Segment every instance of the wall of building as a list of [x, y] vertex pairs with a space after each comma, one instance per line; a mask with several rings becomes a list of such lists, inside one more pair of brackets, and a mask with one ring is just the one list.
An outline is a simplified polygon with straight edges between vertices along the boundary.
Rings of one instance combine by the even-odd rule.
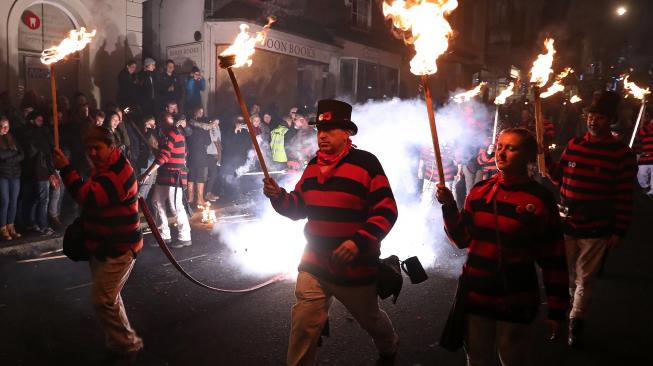
[[18, 27], [24, 10], [35, 4], [43, 3], [55, 6], [68, 15], [76, 27], [84, 27], [98, 30], [94, 40], [80, 55], [78, 79], [78, 90], [87, 94], [96, 105], [115, 99], [117, 88], [116, 76], [128, 58], [140, 58], [142, 46], [142, 0], [11, 0], [0, 2], [0, 19], [4, 19], [4, 26], [0, 27], [0, 73], [0, 78], [16, 104], [18, 95], [19, 73]]

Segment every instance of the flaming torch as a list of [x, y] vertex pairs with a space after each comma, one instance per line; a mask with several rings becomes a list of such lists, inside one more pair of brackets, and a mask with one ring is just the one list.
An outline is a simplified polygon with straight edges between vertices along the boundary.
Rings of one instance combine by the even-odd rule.
[[628, 92], [636, 98], [641, 100], [642, 102], [638, 116], [636, 122], [635, 127], [632, 134], [629, 145], [632, 148], [636, 135], [637, 135], [642, 118], [643, 118], [646, 107], [646, 96], [650, 94], [651, 92], [649, 88], [644, 89], [636, 85], [635, 83], [628, 80], [629, 76], [626, 76], [624, 80], [624, 88], [628, 90]]
[[575, 71], [569, 67], [566, 67], [560, 74], [556, 76], [553, 84], [544, 92], [540, 93], [540, 98], [544, 99], [549, 97], [559, 92], [564, 92], [564, 86], [561, 81], [569, 75]]
[[67, 38], [61, 41], [59, 45], [48, 48], [42, 51], [40, 60], [44, 64], [50, 66], [50, 79], [52, 99], [54, 138], [54, 146], [59, 149], [59, 139], [58, 120], [57, 101], [55, 71], [54, 67], [55, 63], [66, 58], [68, 56], [85, 48], [96, 34], [96, 29], [86, 33], [86, 28], [82, 27], [78, 30], [71, 30]]
[[255, 51], [256, 44], [264, 44], [270, 25], [276, 20], [269, 16], [267, 25], [264, 26], [261, 32], [257, 32], [255, 36], [252, 37], [249, 32], [249, 27], [245, 24], [240, 24], [240, 31], [233, 44], [226, 49], [218, 56], [220, 67], [226, 69], [233, 85], [237, 100], [239, 104], [245, 121], [256, 153], [263, 173], [266, 179], [270, 177], [263, 156], [256, 138], [256, 132], [251, 120], [249, 112], [243, 98], [238, 84], [232, 69], [244, 66], [250, 67], [253, 62], [251, 58]]
[[530, 81], [533, 85], [534, 97], [534, 102], [536, 129], [536, 135], [538, 146], [538, 153], [537, 160], [538, 170], [541, 175], [545, 177], [546, 171], [545, 160], [543, 148], [543, 138], [544, 132], [542, 111], [541, 104], [540, 89], [548, 83], [550, 76], [553, 72], [551, 68], [553, 61], [553, 57], [556, 52], [554, 48], [554, 40], [548, 37], [544, 43], [547, 50], [547, 54], [540, 54], [535, 61], [531, 70], [531, 77]]
[[452, 98], [455, 102], [459, 104], [470, 101], [470, 100], [481, 93], [482, 88], [486, 85], [486, 82], [481, 82], [480, 84], [471, 90], [461, 93], [458, 94], [452, 97]]
[[508, 97], [512, 96], [514, 93], [515, 82], [510, 82], [509, 86], [500, 93], [495, 99], [494, 103], [496, 106], [495, 116], [494, 123], [492, 139], [493, 146], [496, 142], [496, 137], [497, 133], [499, 112], [500, 106], [506, 103]]
[[385, 17], [391, 19], [394, 27], [403, 37], [405, 43], [414, 45], [416, 54], [410, 62], [411, 72], [421, 77], [430, 125], [432, 139], [439, 177], [439, 184], [444, 185], [444, 174], [438, 138], [428, 77], [437, 72], [437, 59], [448, 49], [448, 40], [451, 36], [453, 31], [445, 17], [458, 7], [458, 0], [414, 0], [410, 1], [398, 0], [391, 0], [388, 4], [385, 0], [383, 4], [383, 12]]

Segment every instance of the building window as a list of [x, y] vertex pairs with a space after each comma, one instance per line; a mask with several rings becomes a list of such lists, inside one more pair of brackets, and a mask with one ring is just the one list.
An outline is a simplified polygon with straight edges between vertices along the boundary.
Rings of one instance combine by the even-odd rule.
[[399, 73], [398, 69], [393, 68], [352, 58], [341, 58], [340, 63], [339, 88], [338, 87], [339, 96], [348, 100], [354, 103], [364, 103], [371, 100], [385, 100], [398, 96], [399, 77]]
[[355, 28], [365, 30], [369, 30], [371, 26], [372, 4], [372, 0], [352, 0], [351, 3], [352, 25]]

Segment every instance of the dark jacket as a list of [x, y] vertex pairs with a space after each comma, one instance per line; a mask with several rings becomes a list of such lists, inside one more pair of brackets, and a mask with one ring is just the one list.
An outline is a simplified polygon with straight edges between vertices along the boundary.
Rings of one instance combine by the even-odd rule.
[[137, 88], [138, 87], [136, 73], [132, 74], [129, 73], [126, 68], [123, 68], [118, 75], [118, 93], [117, 100], [120, 106], [131, 106], [135, 104], [135, 100], [138, 95]]
[[48, 128], [44, 126], [38, 127], [34, 125], [30, 125], [26, 130], [22, 144], [25, 154], [25, 158], [23, 161], [22, 180], [32, 180], [43, 181], [48, 180], [50, 175], [54, 174], [54, 168], [51, 159], [51, 155], [53, 148], [53, 142], [52, 137]]
[[[173, 100], [178, 103], [182, 103], [182, 97], [183, 87], [181, 78], [174, 72], [170, 75], [165, 72], [161, 72], [157, 77], [155, 81], [155, 87], [157, 99], [162, 108], [167, 101]], [[174, 91], [168, 91], [169, 86], [174, 86]]]
[[[0, 178], [20, 178], [21, 174], [21, 163], [24, 158], [24, 154], [19, 143], [10, 134], [6, 134], [14, 141], [15, 148], [11, 148], [1, 141], [0, 142]], [[7, 137], [0, 137], [2, 139]]]

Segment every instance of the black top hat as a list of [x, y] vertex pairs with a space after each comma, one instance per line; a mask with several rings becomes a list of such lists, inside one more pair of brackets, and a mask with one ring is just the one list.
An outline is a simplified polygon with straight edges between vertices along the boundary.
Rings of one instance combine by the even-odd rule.
[[351, 135], [355, 135], [358, 130], [357, 126], [351, 120], [352, 106], [348, 103], [336, 100], [320, 100], [318, 103], [316, 120], [308, 123], [315, 126], [319, 129], [327, 129], [338, 128], [350, 131]]
[[598, 98], [595, 102], [594, 101], [587, 112], [593, 113], [597, 113], [602, 114], [606, 116], [611, 120], [615, 119], [617, 115], [618, 107], [621, 100], [621, 96], [613, 91], [602, 91], [601, 95]]

